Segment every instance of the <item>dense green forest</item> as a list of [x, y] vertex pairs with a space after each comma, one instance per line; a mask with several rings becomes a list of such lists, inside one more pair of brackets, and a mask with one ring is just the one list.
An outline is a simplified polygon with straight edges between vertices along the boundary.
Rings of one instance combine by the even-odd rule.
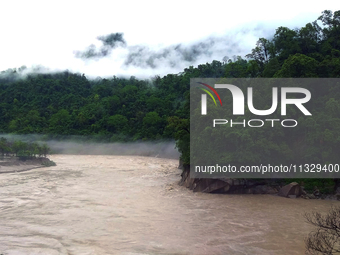
[[[70, 135], [90, 136], [107, 141], [125, 141], [175, 139], [184, 164], [190, 164], [189, 103], [189, 94], [190, 78], [200, 77], [207, 78], [224, 77], [228, 78], [285, 77], [317, 77], [324, 78], [329, 77], [340, 78], [340, 11], [333, 12], [325, 10], [316, 21], [307, 24], [303, 27], [298, 29], [292, 29], [285, 27], [279, 27], [271, 38], [260, 38], [257, 42], [255, 48], [244, 58], [235, 55], [232, 59], [224, 58], [222, 62], [214, 60], [210, 63], [202, 64], [196, 67], [190, 66], [178, 74], [169, 74], [163, 77], [158, 76], [148, 80], [141, 80], [134, 77], [128, 79], [115, 77], [103, 79], [99, 78], [93, 80], [87, 79], [85, 75], [67, 72], [44, 74], [31, 74], [21, 78], [25, 67], [3, 71], [0, 75], [0, 93], [2, 100], [0, 104], [0, 133], [31, 134], [44, 134], [51, 137], [59, 137]], [[325, 95], [329, 100], [327, 108], [330, 113], [326, 116], [333, 120], [337, 128], [329, 128], [315, 137], [327, 146], [319, 148], [340, 148], [339, 127], [340, 116], [339, 89], [335, 88]], [[254, 151], [248, 148], [247, 154], [258, 153], [258, 148], [254, 147]]]

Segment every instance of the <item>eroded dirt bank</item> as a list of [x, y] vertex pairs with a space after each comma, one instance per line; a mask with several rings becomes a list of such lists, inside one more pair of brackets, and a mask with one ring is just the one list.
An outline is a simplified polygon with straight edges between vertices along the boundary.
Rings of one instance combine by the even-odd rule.
[[310, 210], [327, 211], [336, 201], [290, 199], [268, 195], [229, 195], [198, 193], [177, 185], [181, 174], [177, 160], [134, 156], [89, 156], [55, 155], [50, 158], [58, 164], [53, 167], [36, 169], [25, 172], [5, 174], [0, 174], [0, 254], [152, 254], [304, 254], [304, 238], [312, 228], [304, 222], [303, 213]]
[[16, 157], [12, 157], [3, 159], [5, 158], [0, 159], [0, 174], [13, 173], [28, 171], [33, 169], [40, 168], [46, 166], [54, 165], [54, 162], [51, 161], [47, 158], [42, 158], [44, 157], [39, 158], [19, 159]]

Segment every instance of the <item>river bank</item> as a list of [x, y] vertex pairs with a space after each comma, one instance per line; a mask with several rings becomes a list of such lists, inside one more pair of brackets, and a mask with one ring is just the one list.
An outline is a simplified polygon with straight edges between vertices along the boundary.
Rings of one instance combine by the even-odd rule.
[[56, 165], [55, 164], [55, 163], [49, 159], [44, 157], [32, 158], [24, 158], [12, 157], [8, 157], [6, 158], [2, 158], [0, 161], [0, 174], [8, 173], [12, 173], [28, 171], [33, 169]]
[[320, 187], [314, 186], [313, 191], [305, 190], [304, 186], [295, 181], [288, 184], [284, 179], [244, 179], [222, 178], [217, 179], [207, 178], [191, 178], [190, 173], [190, 166], [183, 166], [180, 161], [178, 168], [182, 170], [181, 179], [180, 177], [179, 185], [183, 186], [195, 192], [229, 194], [265, 194], [276, 195], [289, 198], [318, 199], [340, 200], [340, 186], [332, 187], [333, 193], [324, 193], [320, 192]]

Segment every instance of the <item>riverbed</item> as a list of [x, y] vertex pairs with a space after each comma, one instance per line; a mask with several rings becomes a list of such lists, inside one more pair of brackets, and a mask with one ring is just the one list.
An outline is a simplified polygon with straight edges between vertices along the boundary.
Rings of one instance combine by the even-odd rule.
[[75, 155], [53, 155], [49, 158], [56, 162], [57, 166], [45, 168], [40, 168], [25, 172], [5, 174], [0, 174], [0, 254], [9, 255], [16, 254], [121, 254], [125, 255], [150, 254], [178, 255], [183, 254], [205, 255], [226, 254], [305, 254], [304, 239], [313, 228], [304, 221], [303, 213], [315, 210], [325, 213], [333, 205], [338, 205], [339, 201], [291, 199], [270, 195], [231, 195], [196, 193], [177, 185], [181, 172], [178, 168], [178, 160], [153, 157], [131, 156]]

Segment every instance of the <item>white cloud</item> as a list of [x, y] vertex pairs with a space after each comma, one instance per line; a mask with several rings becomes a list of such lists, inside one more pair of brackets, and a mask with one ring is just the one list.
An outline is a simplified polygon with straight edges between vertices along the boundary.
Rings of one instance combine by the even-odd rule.
[[[0, 21], [1, 25], [0, 70], [22, 66], [43, 65], [53, 70], [58, 69], [67, 69], [93, 76], [132, 75], [136, 76], [163, 75], [169, 72], [180, 72], [188, 63], [178, 63], [176, 68], [160, 65], [156, 68], [143, 69], [139, 67], [125, 67], [124, 63], [128, 49], [119, 49], [106, 58], [84, 62], [80, 59], [75, 58], [74, 51], [82, 51], [91, 44], [95, 44], [100, 48], [100, 42], [96, 40], [97, 36], [118, 32], [122, 32], [129, 47], [136, 45], [146, 45], [151, 49], [161, 48], [180, 43], [188, 45], [213, 35], [217, 38], [226, 38], [239, 44], [235, 47], [228, 48], [223, 56], [223, 43], [221, 39], [214, 47], [214, 53], [210, 58], [203, 55], [191, 64], [205, 63], [214, 59], [221, 60], [226, 54], [245, 54], [249, 52], [259, 37], [273, 33], [276, 26], [298, 27], [315, 20], [325, 9], [337, 10], [337, 1], [324, 1], [313, 4], [309, 1], [294, 1], [288, 0], [283, 2], [263, 1], [216, 1], [212, 0], [203, 2], [197, 1], [105, 1], [101, 0], [93, 1], [15, 1], [2, 1]], [[236, 33], [236, 31], [249, 29], [247, 33]], [[263, 24], [257, 29], [253, 29], [258, 24]], [[227, 36], [233, 34], [233, 39]]]

